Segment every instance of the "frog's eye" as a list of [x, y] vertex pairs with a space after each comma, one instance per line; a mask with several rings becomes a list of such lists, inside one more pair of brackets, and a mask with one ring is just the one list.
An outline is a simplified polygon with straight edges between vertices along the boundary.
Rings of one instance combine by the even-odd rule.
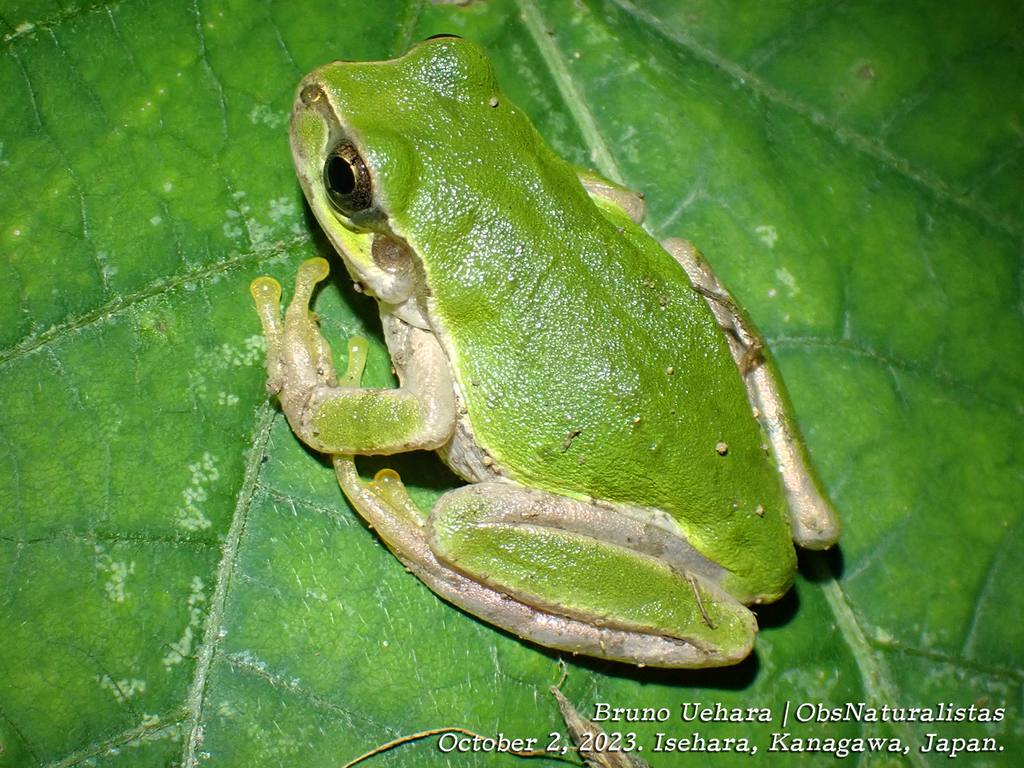
[[335, 146], [327, 156], [323, 170], [324, 185], [331, 202], [343, 213], [354, 213], [366, 210], [372, 205], [372, 184], [370, 174], [361, 155], [353, 144], [343, 141]]

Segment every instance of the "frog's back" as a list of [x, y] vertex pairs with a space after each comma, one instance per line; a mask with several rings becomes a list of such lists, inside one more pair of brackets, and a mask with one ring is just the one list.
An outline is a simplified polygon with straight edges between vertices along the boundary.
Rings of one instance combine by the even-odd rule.
[[539, 185], [560, 190], [554, 199], [520, 188], [514, 218], [483, 207], [476, 209], [470, 234], [445, 243], [426, 262], [450, 276], [430, 300], [435, 320], [448, 350], [476, 438], [511, 479], [562, 493], [663, 509], [678, 520], [699, 549], [735, 552], [738, 562], [725, 566], [739, 573], [758, 569], [750, 539], [763, 539], [788, 554], [780, 561], [779, 582], [790, 578], [792, 549], [781, 484], [725, 338], [703, 298], [693, 290], [683, 269], [654, 241], [624, 216], [613, 219], [598, 209], [576, 181], [571, 166], [564, 164], [540, 172], [573, 176]]

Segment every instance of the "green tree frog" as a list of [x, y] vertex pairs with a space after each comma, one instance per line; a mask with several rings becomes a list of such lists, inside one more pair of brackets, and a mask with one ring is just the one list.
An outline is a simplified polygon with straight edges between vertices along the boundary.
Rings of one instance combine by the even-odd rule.
[[[794, 582], [795, 547], [828, 548], [838, 537], [838, 523], [809, 462], [774, 363], [757, 331], [696, 249], [687, 240], [656, 242], [642, 229], [643, 197], [559, 158], [500, 89], [486, 55], [468, 40], [446, 37], [426, 41], [394, 61], [329, 63], [306, 76], [298, 87], [290, 129], [293, 159], [307, 200], [357, 286], [376, 300], [399, 387], [379, 390], [360, 386], [365, 343], [351, 342], [347, 372], [339, 377], [309, 304], [314, 287], [329, 274], [326, 260], [316, 257], [300, 266], [293, 300], [281, 319], [278, 282], [263, 276], [251, 286], [267, 341], [268, 392], [275, 393], [296, 436], [332, 458], [343, 493], [397, 557], [433, 591], [471, 614], [542, 646], [640, 665], [700, 667], [733, 664], [750, 654], [758, 627], [749, 605], [779, 599]], [[391, 469], [367, 483], [357, 474], [352, 456], [417, 450], [432, 449], [469, 484], [444, 494], [429, 511], [418, 508]]]

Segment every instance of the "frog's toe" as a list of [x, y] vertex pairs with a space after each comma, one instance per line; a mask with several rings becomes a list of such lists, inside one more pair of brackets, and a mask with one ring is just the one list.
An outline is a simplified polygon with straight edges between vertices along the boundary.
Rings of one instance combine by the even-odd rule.
[[281, 288], [277, 281], [267, 276], [261, 276], [251, 283], [250, 288], [265, 337], [268, 379], [267, 384], [268, 393], [276, 393], [281, 389], [282, 359], [282, 340], [283, 334], [280, 310]]
[[323, 257], [315, 257], [305, 261], [300, 265], [297, 275], [293, 303], [308, 307], [313, 291], [318, 283], [327, 277], [329, 270], [328, 262]]
[[361, 378], [366, 364], [368, 341], [360, 335], [354, 335], [348, 341], [348, 353], [346, 374], [338, 379], [338, 386], [355, 388], [361, 386]]
[[281, 285], [274, 279], [267, 276], [261, 276], [252, 281], [250, 288], [250, 292], [255, 302], [257, 312], [266, 335], [279, 334], [280, 314]]

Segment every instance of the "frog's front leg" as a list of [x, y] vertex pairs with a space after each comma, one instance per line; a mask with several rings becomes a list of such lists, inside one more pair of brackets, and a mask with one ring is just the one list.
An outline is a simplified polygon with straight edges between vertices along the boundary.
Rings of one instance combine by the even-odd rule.
[[385, 337], [400, 384], [398, 389], [373, 389], [358, 387], [358, 380], [339, 387], [330, 348], [317, 327], [316, 315], [308, 309], [314, 286], [328, 275], [328, 263], [320, 257], [303, 262], [298, 271], [294, 296], [281, 321], [279, 306], [280, 286], [269, 277], [259, 278], [250, 286], [267, 340], [268, 391], [278, 395], [284, 413], [297, 436], [316, 450], [331, 454], [388, 454], [415, 449], [434, 449], [448, 441], [454, 428], [455, 415], [454, 394], [443, 353], [433, 334], [410, 325], [388, 314], [382, 316]]
[[836, 542], [839, 534], [838, 517], [831, 505], [812, 466], [807, 450], [792, 415], [793, 409], [781, 381], [781, 377], [760, 333], [719, 279], [698, 249], [687, 240], [674, 238], [662, 242], [663, 246], [685, 270], [693, 286], [705, 299], [726, 335], [734, 359], [745, 382], [752, 407], [768, 438], [783, 479], [789, 504], [794, 540], [802, 547], [813, 549], [826, 549]]

